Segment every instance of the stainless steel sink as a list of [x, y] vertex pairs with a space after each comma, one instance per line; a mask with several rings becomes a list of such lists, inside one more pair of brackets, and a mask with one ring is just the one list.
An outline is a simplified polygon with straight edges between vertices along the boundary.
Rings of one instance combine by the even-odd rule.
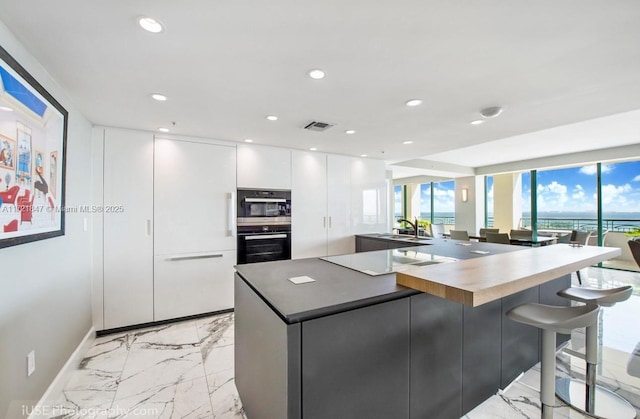
[[424, 262], [413, 263], [412, 266], [425, 266], [442, 263], [444, 262], [440, 261], [422, 261]]

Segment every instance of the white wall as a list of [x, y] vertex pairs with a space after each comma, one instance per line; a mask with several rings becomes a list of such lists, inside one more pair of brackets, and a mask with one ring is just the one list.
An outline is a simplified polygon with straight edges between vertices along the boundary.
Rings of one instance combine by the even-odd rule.
[[[91, 291], [90, 287], [91, 265], [90, 231], [83, 231], [83, 219], [91, 214], [67, 213], [66, 218], [66, 235], [56, 238], [0, 249], [0, 417], [20, 418], [23, 404], [34, 405], [39, 399], [91, 327]], [[64, 92], [18, 41], [2, 22], [0, 22], [0, 43], [41, 85], [69, 111], [66, 165], [66, 206], [70, 207], [89, 204], [91, 168], [91, 125], [74, 107]], [[36, 367], [34, 374], [27, 378], [26, 369], [26, 355], [35, 349]]]
[[522, 201], [521, 203], [522, 190], [521, 173], [508, 173], [510, 174], [495, 175], [493, 184], [494, 202], [494, 227], [499, 228], [501, 233], [509, 233], [511, 229], [518, 229], [519, 220], [522, 216]]
[[[473, 176], [469, 177], [455, 178], [455, 230], [465, 230], [471, 235], [477, 235], [480, 228], [484, 227], [484, 176]], [[467, 202], [462, 202], [462, 190], [467, 188], [468, 194], [468, 198]]]

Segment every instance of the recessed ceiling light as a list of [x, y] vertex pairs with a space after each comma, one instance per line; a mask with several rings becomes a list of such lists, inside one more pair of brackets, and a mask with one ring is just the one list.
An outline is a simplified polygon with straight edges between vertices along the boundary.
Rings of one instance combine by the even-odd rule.
[[475, 120], [470, 122], [471, 125], [479, 125], [485, 122], [482, 120]]
[[165, 133], [169, 132], [170, 130], [168, 128], [160, 127], [162, 128], [158, 128], [158, 131]]
[[12, 108], [4, 106], [0, 106], [0, 110], [8, 112], [12, 112], [13, 110]]
[[312, 147], [308, 149], [311, 151], [315, 151], [318, 149], [316, 147]]
[[150, 96], [157, 101], [165, 101], [168, 99], [165, 95], [157, 93], [155, 93]]
[[349, 135], [357, 133], [356, 132], [356, 131], [352, 129], [348, 129], [350, 130], [346, 130], [345, 133]]
[[316, 80], [323, 79], [325, 76], [326, 75], [324, 71], [320, 69], [313, 69], [308, 72], [309, 77]]
[[253, 142], [253, 139], [244, 139], [244, 142], [251, 143]]
[[367, 157], [367, 154], [361, 154], [360, 157]]
[[413, 107], [418, 106], [422, 104], [422, 100], [418, 99], [411, 99], [406, 102], [406, 106], [411, 107]]
[[162, 24], [158, 21], [152, 18], [148, 17], [140, 17], [138, 20], [139, 25], [144, 29], [149, 32], [153, 33], [157, 33], [162, 32], [163, 28]]
[[407, 145], [411, 144], [414, 142], [410, 140], [406, 140], [402, 142], [402, 144]]
[[500, 107], [495, 106], [497, 107], [490, 107], [482, 109], [480, 112], [483, 118], [493, 118], [498, 116], [502, 113], [503, 109]]
[[274, 115], [270, 115], [265, 118], [269, 120], [270, 121], [274, 121], [278, 120], [278, 117]]

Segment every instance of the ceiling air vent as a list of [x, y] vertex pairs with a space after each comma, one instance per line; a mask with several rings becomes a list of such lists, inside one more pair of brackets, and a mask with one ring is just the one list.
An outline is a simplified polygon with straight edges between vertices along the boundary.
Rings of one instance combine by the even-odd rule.
[[316, 131], [324, 131], [332, 127], [334, 125], [327, 123], [315, 121], [313, 121], [304, 127], [304, 129]]

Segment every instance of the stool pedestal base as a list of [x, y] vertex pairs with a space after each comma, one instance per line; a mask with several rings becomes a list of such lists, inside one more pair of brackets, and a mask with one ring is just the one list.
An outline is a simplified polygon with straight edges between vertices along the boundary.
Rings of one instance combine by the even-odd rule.
[[585, 410], [586, 402], [586, 385], [584, 381], [566, 378], [558, 378], [556, 381], [556, 394], [558, 398], [583, 414], [597, 418], [610, 419], [636, 419], [636, 410], [629, 402], [616, 394], [600, 386], [595, 386], [595, 409], [592, 413]]

